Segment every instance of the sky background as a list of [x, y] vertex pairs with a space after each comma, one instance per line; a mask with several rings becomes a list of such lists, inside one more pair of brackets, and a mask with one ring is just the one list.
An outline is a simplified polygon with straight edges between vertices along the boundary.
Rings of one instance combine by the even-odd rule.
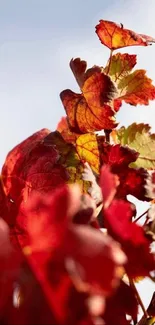
[[[1, 147], [0, 154], [0, 166], [2, 166], [7, 153], [11, 148], [30, 135], [40, 129], [46, 127], [54, 131], [59, 120], [65, 113], [58, 94], [67, 88], [78, 91], [76, 82], [69, 68], [69, 62], [72, 57], [80, 57], [88, 62], [88, 66], [97, 65], [105, 65], [109, 55], [109, 50], [102, 45], [95, 33], [95, 26], [100, 19], [112, 20], [118, 23], [123, 23], [125, 27], [140, 33], [155, 36], [155, 0], [78, 0], [0, 0], [0, 131]], [[117, 119], [121, 125], [128, 125], [136, 121], [149, 123], [155, 132], [155, 103], [152, 102], [149, 106], [143, 106], [135, 107], [124, 104], [118, 114]], [[138, 54], [138, 61], [137, 68], [147, 69], [147, 75], [155, 81], [155, 45], [147, 47], [133, 47], [120, 50], [124, 53]], [[146, 282], [138, 286], [146, 305], [149, 301], [153, 290], [153, 283]], [[140, 204], [137, 209], [143, 212], [146, 204]]]

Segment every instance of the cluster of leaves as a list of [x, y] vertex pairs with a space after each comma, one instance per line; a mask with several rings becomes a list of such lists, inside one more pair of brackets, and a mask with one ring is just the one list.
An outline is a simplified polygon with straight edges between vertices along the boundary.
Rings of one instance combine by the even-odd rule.
[[[26, 324], [73, 325], [106, 325], [153, 324], [155, 317], [154, 296], [147, 311], [146, 311], [135, 287], [135, 281], [140, 277], [148, 277], [154, 280], [155, 262], [155, 255], [151, 249], [155, 236], [155, 207], [154, 203], [155, 193], [155, 135], [150, 133], [150, 127], [145, 124], [133, 124], [128, 127], [117, 128], [116, 114], [124, 101], [134, 107], [138, 104], [148, 105], [150, 100], [155, 99], [155, 88], [144, 70], [133, 70], [136, 64], [136, 55], [113, 53], [117, 49], [133, 45], [146, 46], [155, 41], [151, 37], [138, 34], [114, 23], [101, 20], [96, 27], [96, 32], [102, 43], [110, 49], [110, 57], [105, 67], [94, 66], [88, 70], [86, 62], [78, 58], [71, 60], [70, 66], [80, 89], [79, 95], [68, 89], [60, 94], [67, 116], [62, 118], [55, 132], [45, 129], [36, 133], [14, 148], [8, 155], [2, 169], [0, 187], [0, 264], [1, 268], [0, 285], [0, 324]], [[142, 201], [150, 201], [150, 209], [146, 211], [144, 225], [137, 223], [136, 208], [128, 199], [129, 194]], [[138, 311], [139, 305], [143, 308], [144, 316], [138, 323]], [[105, 135], [99, 134], [102, 129]]]

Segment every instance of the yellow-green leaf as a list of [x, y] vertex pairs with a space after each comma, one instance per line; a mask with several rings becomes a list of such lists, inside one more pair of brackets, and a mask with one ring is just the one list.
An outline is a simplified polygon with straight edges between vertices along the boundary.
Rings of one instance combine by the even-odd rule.
[[115, 139], [116, 142], [119, 143], [124, 146], [126, 145], [132, 149], [136, 150], [139, 154], [139, 156], [137, 160], [130, 165], [133, 167], [142, 167], [148, 169], [154, 169], [155, 167], [155, 134], [151, 134], [150, 131], [150, 126], [147, 124], [140, 124], [132, 123], [128, 128], [122, 127], [118, 130], [116, 130]]
[[116, 55], [111, 56], [104, 71], [107, 75], [108, 74], [117, 87], [117, 98], [119, 101], [123, 101], [134, 106], [138, 104], [143, 105], [148, 105], [150, 100], [155, 100], [155, 88], [152, 84], [152, 80], [147, 77], [145, 70], [139, 69], [141, 70], [136, 70], [132, 72], [133, 67], [136, 65], [136, 55], [133, 55], [117, 53]]
[[118, 84], [120, 80], [128, 75], [136, 64], [136, 55], [132, 55], [125, 53], [126, 54], [117, 53], [110, 58], [104, 71], [105, 73], [109, 73], [108, 74], [115, 83]]
[[103, 142], [103, 137], [98, 137], [97, 135], [89, 133], [86, 134], [84, 134], [78, 137], [76, 141], [76, 149], [80, 159], [85, 161], [88, 162], [93, 171], [97, 173], [97, 174], [99, 173], [100, 165], [100, 158], [98, 144], [99, 139], [102, 139]]

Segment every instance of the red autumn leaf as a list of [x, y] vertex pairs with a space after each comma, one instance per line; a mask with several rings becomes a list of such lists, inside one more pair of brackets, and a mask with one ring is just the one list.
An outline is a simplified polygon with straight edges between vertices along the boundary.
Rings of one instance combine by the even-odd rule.
[[62, 117], [57, 126], [56, 130], [62, 134], [62, 132], [66, 130], [66, 128], [68, 132], [68, 125], [67, 118], [66, 117]]
[[68, 180], [65, 181], [68, 183], [78, 183], [80, 186], [83, 192], [85, 193], [87, 192], [90, 185], [90, 183], [85, 181], [82, 179], [82, 175], [84, 168], [83, 163], [77, 152], [77, 151], [73, 145], [66, 142], [62, 137], [60, 133], [56, 131], [52, 133], [52, 132], [48, 135], [44, 141], [47, 146], [53, 146], [57, 149], [60, 154], [59, 164], [65, 167], [68, 176]]
[[[24, 215], [18, 213], [23, 203], [27, 201], [28, 197], [35, 192], [44, 193], [48, 193], [63, 184], [68, 183], [79, 183], [84, 192], [87, 192], [90, 183], [82, 180], [83, 165], [80, 161], [75, 149], [72, 145], [65, 142], [61, 135], [57, 132], [52, 133], [40, 131], [17, 146], [7, 156], [6, 161], [2, 169], [2, 177], [3, 187], [5, 194], [6, 202], [3, 202], [3, 195], [1, 199], [3, 212], [3, 218], [7, 221], [11, 228], [11, 237], [12, 241], [16, 247], [25, 245], [26, 239], [24, 234], [26, 228]], [[8, 208], [3, 208], [3, 205]]]
[[68, 143], [70, 143], [75, 144], [76, 140], [79, 136], [80, 135], [71, 131], [68, 124], [67, 119], [66, 117], [62, 117], [56, 128], [58, 132], [62, 135], [63, 139]]
[[134, 215], [135, 210], [133, 208], [131, 203], [121, 200], [114, 200], [110, 206], [104, 212], [104, 221], [109, 233], [116, 240], [120, 243], [128, 259], [126, 266], [125, 266], [127, 274], [132, 277], [145, 276], [149, 275], [150, 271], [154, 270], [155, 266], [155, 255], [152, 253], [150, 253], [150, 241], [146, 238], [145, 234], [144, 229], [135, 223], [132, 222], [132, 218]]
[[82, 89], [83, 86], [85, 81], [92, 75], [97, 72], [101, 72], [101, 68], [97, 66], [95, 66], [89, 69], [87, 69], [87, 62], [83, 60], [79, 59], [81, 58], [75, 58], [77, 59], [72, 59], [70, 62], [70, 67], [80, 88]]
[[[113, 129], [116, 125], [114, 117], [114, 110], [110, 106], [112, 105], [112, 101], [116, 96], [116, 89], [114, 84], [111, 80], [107, 75], [103, 73], [101, 68], [96, 66], [90, 69], [86, 70], [87, 65], [85, 61], [82, 61], [78, 58], [70, 61], [70, 66], [79, 85], [83, 94], [77, 94], [68, 89], [61, 92], [60, 97], [64, 106], [67, 116], [70, 129], [76, 133], [85, 133], [98, 130], [105, 129]], [[117, 110], [118, 103], [115, 105]]]
[[[88, 104], [89, 104], [96, 107], [98, 106], [102, 106], [106, 103], [111, 101], [116, 95], [116, 89], [114, 84], [111, 80], [107, 75], [103, 73], [103, 69], [101, 67], [95, 66], [91, 68], [86, 70], [87, 64], [85, 61], [81, 61], [80, 58], [76, 58], [78, 59], [71, 60], [70, 65], [71, 68], [73, 73]], [[85, 73], [83, 68], [85, 62]]]
[[[24, 291], [23, 293], [25, 298], [23, 303], [17, 311], [15, 321], [14, 323], [10, 322], [9, 324], [18, 325], [36, 324], [41, 325], [45, 324], [50, 325], [70, 324], [81, 325], [95, 325], [89, 312], [89, 307], [87, 302], [90, 295], [86, 292], [79, 291], [76, 289], [67, 273], [63, 263], [57, 263], [53, 260], [51, 255], [45, 254], [45, 252], [38, 252], [36, 253], [32, 253], [27, 259], [30, 267], [31, 275], [30, 279], [27, 275], [27, 281], [24, 286]], [[19, 310], [22, 317], [19, 320]], [[39, 268], [36, 273], [37, 264]], [[23, 318], [25, 322], [22, 322]]]
[[109, 77], [102, 72], [96, 72], [89, 76], [90, 77], [86, 79], [82, 88], [82, 91], [88, 105], [92, 107], [100, 107], [104, 106], [105, 103], [109, 103], [110, 101], [116, 97], [116, 89], [114, 84]]
[[10, 297], [10, 305], [4, 311], [2, 321], [3, 324], [14, 325], [20, 325], [35, 324], [40, 325], [45, 324], [49, 325], [53, 324], [57, 324], [53, 311], [50, 309], [49, 305], [37, 280], [32, 271], [25, 260], [20, 270], [20, 272], [16, 282], [14, 284], [14, 289], [13, 296]]
[[11, 304], [10, 300], [12, 297], [14, 289], [14, 284], [17, 279], [19, 275], [19, 267], [21, 262], [21, 258], [12, 248], [10, 243], [9, 234], [9, 229], [7, 225], [3, 219], [0, 219], [0, 275], [1, 273], [0, 282], [0, 318], [1, 320], [4, 313], [7, 308], [10, 308]]
[[127, 193], [134, 196], [138, 199], [143, 201], [147, 201], [149, 200], [146, 195], [146, 188], [145, 188], [147, 176], [147, 172], [145, 169], [141, 168], [136, 169], [132, 168], [128, 168], [125, 172], [125, 170], [121, 173], [119, 174], [120, 180], [120, 185], [118, 188], [117, 197], [120, 198], [125, 198], [127, 194]]
[[101, 155], [102, 163], [105, 163], [118, 170], [119, 171], [128, 166], [129, 164], [137, 159], [139, 154], [134, 150], [130, 149], [126, 146], [114, 145], [103, 143], [102, 146]]
[[115, 112], [118, 112], [120, 108], [122, 105], [122, 101], [119, 99], [114, 99], [113, 104], [113, 108]]
[[7, 219], [9, 211], [8, 212], [8, 208], [9, 204], [8, 199], [6, 196], [3, 188], [2, 179], [0, 181], [0, 218], [2, 218]]
[[69, 124], [70, 130], [76, 133], [86, 133], [104, 129], [112, 129], [117, 126], [114, 116], [114, 112], [110, 106], [106, 104], [102, 105], [104, 106], [99, 105], [98, 107], [93, 106], [93, 102], [91, 108], [88, 104], [86, 100], [82, 94], [77, 94], [73, 92], [70, 90], [64, 90], [60, 95], [62, 101], [67, 115]]
[[[68, 181], [69, 177], [69, 173], [66, 169], [72, 166], [77, 167], [80, 162], [73, 146], [66, 143], [58, 132], [48, 133], [48, 137], [47, 135], [40, 139], [41, 140], [36, 140], [36, 135], [35, 134], [16, 147], [9, 153], [7, 157], [4, 165], [2, 169], [2, 174], [3, 188], [6, 194], [12, 201], [16, 203], [22, 194], [23, 199], [27, 199], [28, 195], [35, 190], [41, 192], [48, 192], [54, 188]], [[34, 141], [32, 141], [32, 137], [34, 137]], [[39, 137], [39, 131], [38, 134]]]
[[134, 150], [129, 149], [128, 147], [124, 147], [119, 145], [114, 145], [104, 144], [103, 142], [101, 153], [101, 160], [103, 164], [106, 164], [111, 167], [111, 172], [119, 176], [120, 185], [118, 186], [116, 196], [119, 198], [124, 198], [127, 196], [126, 195], [130, 194], [141, 200], [148, 200], [146, 194], [146, 189], [145, 187], [148, 174], [146, 170], [142, 168], [130, 168], [129, 166], [131, 162], [135, 161], [138, 157], [139, 154]]
[[[32, 261], [33, 259], [33, 252], [50, 252], [51, 256], [56, 263], [62, 261], [66, 264], [68, 272], [72, 275], [74, 274], [77, 283], [82, 281], [86, 285], [92, 286], [93, 290], [102, 290], [106, 294], [110, 293], [113, 287], [118, 281], [119, 277], [116, 273], [116, 269], [126, 262], [124, 255], [115, 243], [107, 236], [106, 237], [99, 231], [85, 225], [78, 225], [72, 222], [73, 216], [78, 212], [80, 205], [80, 192], [75, 188], [70, 189], [65, 187], [47, 197], [41, 196], [37, 198], [32, 198], [28, 206], [25, 207], [24, 213], [27, 218], [27, 229], [30, 240], [30, 246], [26, 250], [30, 252], [28, 258], [31, 264], [31, 250], [32, 252]], [[42, 290], [51, 290], [47, 279], [45, 280], [46, 274], [43, 274], [42, 276], [46, 282], [47, 287]], [[35, 271], [36, 273], [41, 271], [39, 264]], [[46, 254], [47, 257], [49, 253]]]
[[23, 162], [25, 158], [25, 155], [29, 153], [35, 146], [36, 148], [36, 144], [41, 142], [50, 132], [48, 129], [43, 129], [38, 132], [35, 133], [19, 144], [12, 150], [10, 152], [7, 156], [6, 161], [6, 166], [2, 168], [8, 171], [6, 172], [9, 174], [11, 174], [15, 167], [18, 169], [18, 165], [16, 164], [17, 160], [19, 164], [19, 162]]
[[75, 58], [77, 59], [72, 59], [70, 62], [70, 67], [80, 88], [82, 87], [84, 83], [86, 70], [87, 66], [87, 62], [83, 60], [79, 59], [81, 58]]
[[[83, 93], [87, 94], [88, 90], [92, 88], [92, 86], [96, 88], [100, 88], [100, 91], [103, 88], [102, 98], [99, 98], [99, 104], [100, 104], [100, 101], [104, 103], [105, 102], [105, 99], [107, 101], [107, 99], [106, 96], [108, 95], [109, 106], [112, 107], [116, 113], [119, 109], [121, 105], [121, 101], [120, 100], [114, 99], [113, 101], [111, 101], [111, 98], [115, 96], [111, 93], [108, 94], [108, 92], [106, 90], [104, 90], [104, 84], [105, 84], [105, 82], [102, 82], [102, 78], [99, 85], [99, 80], [101, 78], [102, 75], [101, 72], [103, 72], [103, 68], [101, 68], [97, 66], [94, 66], [92, 68], [86, 70], [87, 67], [87, 63], [79, 58], [77, 58], [73, 60], [73, 58], [70, 63], [70, 67], [81, 90], [82, 90]], [[93, 83], [93, 78], [95, 78], [95, 83], [93, 85], [91, 85], [90, 81]], [[96, 80], [96, 73], [98, 73], [98, 80]], [[96, 89], [95, 95], [97, 95], [98, 92], [98, 90]], [[116, 90], [114, 89], [111, 91], [115, 93]], [[96, 87], [95, 83], [98, 83], [98, 86]], [[87, 97], [87, 103], [90, 96]], [[90, 100], [90, 105], [92, 104], [92, 100]], [[93, 102], [95, 98], [95, 96], [93, 96]], [[86, 82], [87, 79], [90, 79]], [[106, 70], [105, 70], [106, 74], [107, 74]], [[87, 91], [87, 87], [89, 87]], [[92, 76], [92, 78], [90, 78]]]
[[138, 312], [138, 305], [135, 293], [132, 288], [127, 285], [126, 285], [122, 280], [120, 285], [116, 291], [112, 296], [107, 298], [105, 311], [103, 316], [105, 323], [105, 325], [111, 325], [115, 324], [120, 325], [129, 325], [129, 320], [127, 320], [127, 315], [128, 315], [133, 319], [135, 320], [137, 316]]
[[105, 165], [101, 168], [101, 174], [100, 185], [102, 189], [103, 200], [104, 208], [106, 208], [109, 206], [113, 199], [117, 191], [117, 188], [119, 184], [119, 181], [118, 176], [111, 173], [110, 170], [109, 166]]
[[131, 30], [125, 29], [124, 28], [122, 24], [118, 25], [112, 21], [100, 20], [99, 24], [96, 27], [96, 32], [102, 44], [103, 44], [112, 50], [118, 49], [123, 47], [134, 46], [138, 45], [139, 46], [146, 46], [150, 44], [151, 43], [155, 42], [155, 39], [151, 37], [144, 35], [140, 34], [136, 34], [135, 32]]
[[118, 88], [119, 94], [118, 99], [123, 100], [127, 103], [135, 106], [138, 104], [148, 105], [149, 104], [149, 100], [151, 100], [155, 99], [155, 88], [152, 84], [152, 80], [147, 77], [146, 75], [146, 71], [144, 70], [137, 70], [122, 79], [118, 84]]
[[44, 143], [44, 138], [49, 134], [49, 130], [42, 130], [36, 133], [17, 146], [8, 154], [4, 165], [2, 169], [2, 178], [3, 188], [8, 201], [10, 216], [9, 215], [10, 220], [7, 220], [11, 226], [13, 224], [17, 215], [19, 207], [22, 201], [26, 201], [28, 197], [32, 191], [48, 192], [57, 186], [67, 181], [68, 177], [67, 172], [63, 166], [58, 163], [59, 158], [59, 154], [54, 146], [46, 146]]

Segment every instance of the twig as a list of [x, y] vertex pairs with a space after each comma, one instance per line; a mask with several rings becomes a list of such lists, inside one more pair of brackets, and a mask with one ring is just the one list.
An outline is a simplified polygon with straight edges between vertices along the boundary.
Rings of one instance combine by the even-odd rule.
[[[155, 292], [154, 292], [150, 303], [147, 309], [147, 311], [149, 315], [151, 315], [153, 316], [149, 316], [147, 319], [147, 321], [143, 315], [142, 317], [139, 321], [137, 325], [145, 325], [154, 324], [155, 318], [154, 320], [155, 310]], [[152, 319], [152, 323], [151, 321]], [[149, 322], [150, 320], [150, 324]]]
[[147, 318], [149, 317], [149, 315], [146, 309], [145, 308], [140, 296], [138, 291], [135, 285], [133, 280], [130, 278], [129, 277], [130, 284], [134, 291], [137, 298], [137, 300], [139, 304], [140, 305], [142, 310], [144, 314], [144, 317]]
[[109, 63], [106, 74], [108, 75], [110, 70], [111, 63], [112, 59], [113, 50], [111, 50], [109, 59]]
[[110, 143], [110, 136], [111, 130], [106, 130], [104, 131], [105, 133], [105, 138], [107, 143]]
[[147, 210], [138, 217], [133, 221], [135, 223], [141, 219], [149, 210], [148, 208]]

